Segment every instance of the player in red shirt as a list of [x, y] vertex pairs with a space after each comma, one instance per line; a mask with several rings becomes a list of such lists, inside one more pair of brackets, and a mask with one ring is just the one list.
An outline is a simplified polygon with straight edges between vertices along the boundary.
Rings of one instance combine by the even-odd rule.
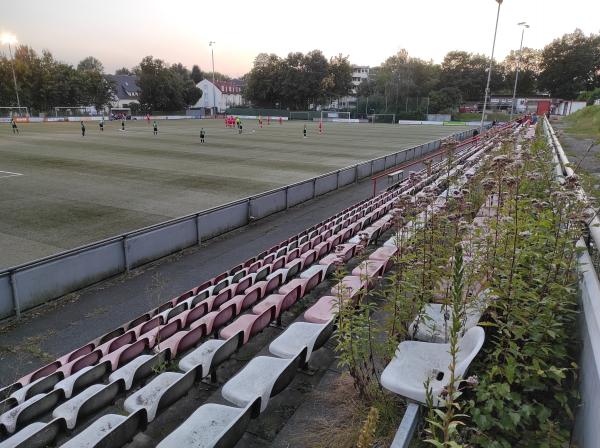
[[262, 117], [260, 114], [258, 118], [259, 128], [260, 128], [264, 127], [262, 126], [263, 124]]
[[281, 115], [279, 118], [279, 124], [281, 125], [283, 120], [282, 119]]

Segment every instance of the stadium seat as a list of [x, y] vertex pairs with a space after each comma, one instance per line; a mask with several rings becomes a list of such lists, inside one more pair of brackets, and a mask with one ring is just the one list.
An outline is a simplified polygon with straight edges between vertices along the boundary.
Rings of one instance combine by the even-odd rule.
[[142, 355], [138, 356], [112, 373], [109, 377], [110, 382], [121, 380], [125, 390], [129, 390], [136, 381], [147, 377], [154, 373], [157, 367], [166, 361], [166, 353], [164, 351], [154, 355]]
[[99, 409], [113, 402], [121, 388], [120, 381], [108, 385], [100, 384], [95, 384], [85, 389], [77, 395], [55, 408], [52, 413], [53, 418], [62, 418], [65, 422], [67, 429], [73, 429], [76, 425], [78, 418], [88, 415]]
[[210, 374], [213, 382], [216, 382], [216, 370], [220, 364], [230, 357], [243, 343], [243, 332], [239, 332], [226, 340], [222, 339], [216, 339], [208, 340], [202, 344], [197, 348], [182, 358], [179, 364], [180, 370], [187, 372], [191, 370], [197, 370], [197, 378], [203, 378]]
[[108, 361], [110, 364], [112, 372], [119, 367], [130, 361], [149, 348], [148, 338], [144, 337], [131, 344], [122, 347], [106, 355], [100, 359], [100, 362]]
[[137, 412], [126, 417], [121, 415], [111, 414], [104, 415], [94, 422], [84, 430], [63, 444], [60, 448], [80, 448], [84, 447], [105, 448], [122, 446], [131, 440], [141, 426], [145, 424], [143, 412]]
[[203, 302], [198, 304], [194, 307], [180, 314], [177, 319], [180, 323], [179, 328], [186, 328], [192, 323], [199, 319], [208, 313], [208, 302]]
[[45, 393], [53, 389], [57, 383], [58, 383], [62, 380], [63, 376], [61, 372], [55, 372], [47, 376], [41, 377], [34, 381], [18, 389], [11, 394], [9, 397], [15, 399], [17, 403], [22, 403], [33, 396], [41, 393]]
[[109, 370], [110, 366], [110, 362], [102, 362], [93, 366], [89, 366], [82, 369], [57, 383], [53, 388], [57, 390], [62, 390], [66, 399], [70, 399], [73, 394], [100, 380]]
[[63, 431], [64, 423], [63, 419], [55, 419], [47, 423], [39, 422], [31, 423], [7, 439], [0, 443], [0, 448], [44, 448], [51, 445], [61, 431]]
[[255, 314], [262, 314], [268, 309], [274, 306], [275, 308], [275, 318], [280, 326], [281, 324], [281, 313], [292, 307], [301, 296], [301, 288], [298, 284], [297, 286], [284, 294], [271, 294], [266, 297], [251, 310]]
[[300, 360], [302, 364], [307, 364], [313, 352], [319, 349], [329, 338], [334, 330], [333, 318], [328, 321], [322, 324], [318, 324], [306, 322], [297, 322], [292, 324], [269, 345], [269, 350], [272, 354], [281, 358], [294, 358], [304, 351], [305, 353], [305, 358]]
[[337, 295], [341, 294], [344, 299], [348, 300], [352, 300], [356, 301], [360, 292], [364, 290], [366, 286], [366, 281], [357, 276], [345, 276], [342, 281], [331, 288], [331, 295]]
[[382, 277], [387, 263], [386, 261], [379, 260], [375, 260], [367, 259], [354, 268], [351, 273], [353, 275], [361, 278], [365, 278], [369, 280], [369, 285], [372, 286], [375, 284], [378, 278]]
[[216, 338], [216, 331], [232, 319], [236, 314], [236, 305], [233, 303], [220, 309], [209, 313], [190, 325], [190, 329], [196, 328], [204, 324], [206, 328], [205, 334], [210, 334], [214, 332]]
[[283, 390], [293, 379], [300, 364], [300, 360], [305, 359], [305, 355], [303, 351], [295, 359], [284, 359], [265, 356], [258, 356], [254, 358], [236, 375], [225, 384], [222, 389], [222, 396], [228, 401], [238, 406], [244, 407], [260, 398], [260, 411], [263, 412], [266, 408], [270, 397], [274, 396]]
[[64, 393], [60, 390], [54, 390], [46, 394], [38, 394], [19, 404], [8, 411], [0, 415], [0, 429], [4, 429], [5, 432], [11, 434], [50, 410], [62, 399]]
[[340, 300], [337, 296], [323, 296], [304, 313], [304, 318], [307, 322], [321, 324], [327, 323], [339, 312]]
[[214, 447], [225, 448], [234, 447], [243, 435], [253, 414], [257, 414], [260, 406], [260, 398], [242, 408], [210, 403], [200, 407], [174, 431], [158, 444], [157, 448], [188, 447]]
[[145, 413], [147, 423], [152, 422], [156, 416], [157, 412], [163, 408], [171, 404], [183, 396], [192, 386], [195, 379], [196, 371], [192, 370], [184, 374], [173, 372], [166, 372], [162, 373], [156, 377], [148, 384], [128, 397], [124, 403], [124, 407], [127, 412], [133, 413], [142, 409]]
[[171, 337], [160, 343], [160, 350], [154, 350], [162, 352], [166, 350], [169, 355], [169, 359], [175, 358], [179, 353], [187, 351], [190, 348], [196, 345], [206, 334], [206, 326], [200, 326], [189, 330], [184, 330], [176, 333]]
[[235, 296], [227, 302], [220, 306], [223, 308], [231, 304], [235, 304], [236, 308], [236, 315], [240, 314], [241, 312], [250, 307], [259, 300], [260, 294], [260, 290], [254, 289], [246, 294], [242, 294]]
[[[416, 341], [405, 341], [400, 343], [392, 360], [386, 367], [381, 376], [381, 384], [387, 389], [406, 398], [425, 404], [426, 398], [425, 382], [430, 379], [429, 386], [432, 392], [434, 406], [441, 406], [440, 393], [449, 384], [450, 374], [448, 367], [451, 361], [449, 350], [449, 344], [440, 344]], [[485, 337], [484, 329], [477, 326], [469, 329], [459, 341], [459, 348], [455, 370], [455, 374], [457, 378], [463, 377], [472, 361], [482, 347]]]
[[242, 331], [244, 335], [243, 340], [243, 344], [247, 343], [250, 337], [260, 332], [269, 325], [269, 323], [275, 320], [275, 306], [273, 305], [260, 314], [247, 314], [239, 316], [238, 318], [226, 327], [221, 330], [219, 334], [221, 339], [229, 339], [234, 335]]

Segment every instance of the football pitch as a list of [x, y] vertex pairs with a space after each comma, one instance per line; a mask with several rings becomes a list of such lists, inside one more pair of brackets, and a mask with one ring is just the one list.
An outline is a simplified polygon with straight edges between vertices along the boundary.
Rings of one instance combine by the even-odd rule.
[[[296, 121], [265, 125], [259, 130], [257, 120], [245, 120], [242, 136], [234, 129], [226, 129], [223, 120], [168, 120], [159, 122], [159, 134], [154, 137], [150, 123], [138, 121], [127, 121], [125, 133], [120, 130], [120, 122], [106, 122], [103, 133], [96, 122], [88, 122], [86, 136], [82, 138], [79, 123], [42, 123], [20, 124], [20, 135], [14, 137], [8, 124], [0, 124], [0, 269], [12, 266], [115, 235], [222, 204], [413, 146], [464, 130], [463, 126], [405, 126], [382, 124], [325, 123], [323, 135], [318, 133], [317, 123]], [[201, 126], [206, 131], [206, 143], [201, 146], [199, 136]], [[306, 123], [309, 138], [302, 138], [302, 129]]]

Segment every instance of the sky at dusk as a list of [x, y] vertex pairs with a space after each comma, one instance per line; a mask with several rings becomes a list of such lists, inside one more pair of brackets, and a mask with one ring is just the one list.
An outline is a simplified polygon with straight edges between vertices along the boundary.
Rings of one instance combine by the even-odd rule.
[[[130, 0], [118, 3], [86, 0], [33, 0], [14, 2], [1, 1], [0, 32], [10, 32], [16, 35], [20, 43], [29, 45], [37, 51], [48, 48], [58, 60], [74, 64], [90, 54], [100, 59], [109, 73], [122, 66], [133, 67], [146, 55], [152, 55], [171, 63], [180, 62], [189, 67], [198, 63], [205, 72], [211, 69], [209, 41], [215, 41], [215, 70], [234, 76], [240, 76], [250, 69], [255, 56], [261, 52], [275, 53], [284, 57], [289, 51], [308, 51], [320, 48], [327, 58], [340, 53], [348, 55], [353, 64], [377, 65], [402, 48], [408, 49], [409, 55], [441, 62], [448, 50], [463, 50], [490, 55], [497, 5], [495, 0], [468, 0], [320, 1], [306, 0], [301, 2], [236, 0], [221, 1], [181, 0]], [[504, 0], [501, 8], [495, 59], [502, 59], [513, 49], [518, 49], [520, 37], [518, 22], [527, 21], [532, 27], [525, 33], [525, 46], [540, 48], [566, 32], [579, 28], [587, 33], [600, 31], [600, 0]]]

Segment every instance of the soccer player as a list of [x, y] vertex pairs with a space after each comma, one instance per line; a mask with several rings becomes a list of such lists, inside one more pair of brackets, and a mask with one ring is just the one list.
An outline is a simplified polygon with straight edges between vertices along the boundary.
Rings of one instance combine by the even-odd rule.
[[303, 132], [303, 138], [307, 138], [307, 130], [306, 125], [304, 125]]
[[80, 122], [81, 127], [81, 131], [82, 137], [85, 137], [85, 133], [86, 129], [85, 125], [83, 121]]
[[319, 133], [322, 134], [323, 127], [323, 123], [321, 120], [319, 123]]
[[240, 119], [238, 130], [238, 133], [241, 134], [242, 134], [243, 130], [243, 127]]
[[125, 131], [125, 121], [126, 120], [122, 119], [121, 128], [122, 131]]
[[99, 123], [100, 131], [103, 132], [104, 130], [104, 119], [102, 119]]
[[279, 118], [279, 124], [282, 125], [282, 120], [283, 122], [281, 115]]
[[267, 120], [267, 125], [270, 125], [270, 120], [271, 122], [270, 115], [268, 115]]
[[261, 125], [263, 124], [262, 117], [263, 116], [259, 115], [258, 120], [259, 124], [259, 128], [260, 128], [264, 127]]
[[153, 123], [153, 134], [156, 135], [158, 134], [158, 126], [156, 120], [154, 120]]
[[201, 128], [200, 135], [200, 140], [202, 144], [205, 142], [205, 132], [203, 128]]
[[19, 130], [17, 126], [16, 122], [13, 117], [11, 120], [11, 122], [12, 130], [13, 134], [19, 134]]

